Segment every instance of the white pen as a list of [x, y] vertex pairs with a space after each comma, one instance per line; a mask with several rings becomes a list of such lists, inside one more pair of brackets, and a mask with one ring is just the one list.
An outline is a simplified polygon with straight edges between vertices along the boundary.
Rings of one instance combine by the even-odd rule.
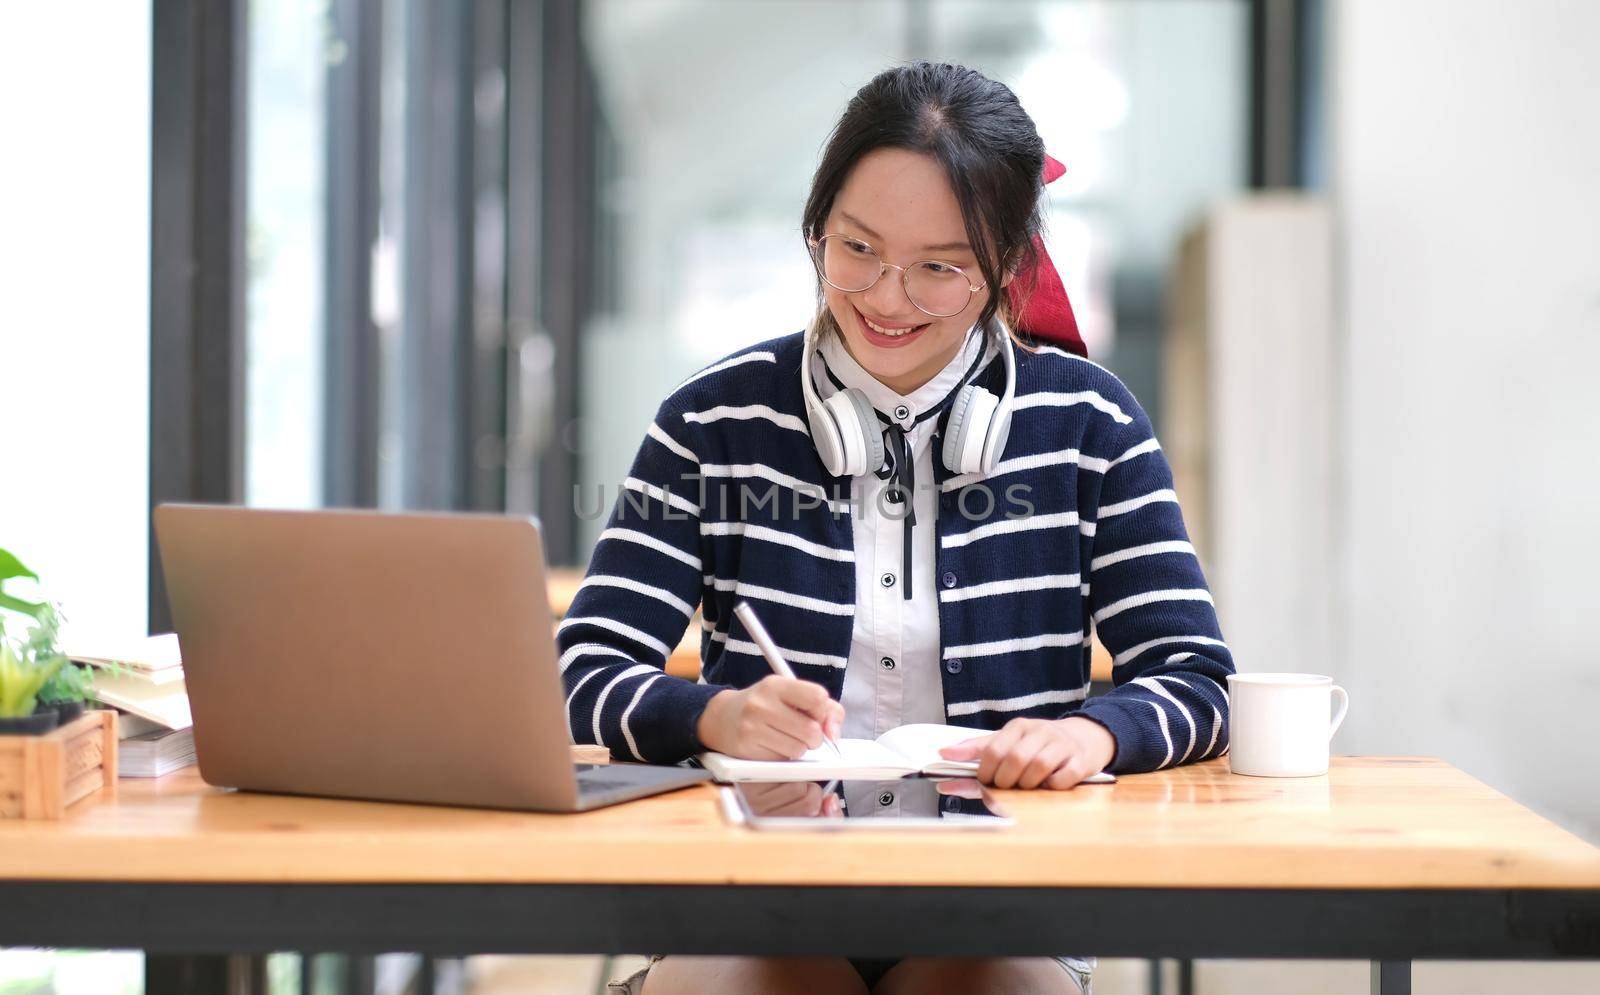
[[[796, 675], [784, 659], [780, 651], [748, 603], [740, 600], [734, 607], [733, 611], [749, 633], [774, 672], [785, 678], [796, 679]], [[824, 728], [823, 737], [825, 741], [842, 760], [842, 754], [836, 742], [828, 736]]]

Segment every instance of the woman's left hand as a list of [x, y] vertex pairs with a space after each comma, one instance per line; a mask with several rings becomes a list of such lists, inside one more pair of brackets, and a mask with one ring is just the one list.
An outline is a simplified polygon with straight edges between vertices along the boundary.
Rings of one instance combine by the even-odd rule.
[[1102, 770], [1111, 763], [1116, 751], [1115, 738], [1102, 725], [1087, 718], [1073, 716], [1058, 720], [1018, 718], [1007, 723], [1001, 730], [941, 749], [941, 756], [948, 760], [979, 760], [978, 780], [1000, 788], [1039, 788], [1065, 789]]

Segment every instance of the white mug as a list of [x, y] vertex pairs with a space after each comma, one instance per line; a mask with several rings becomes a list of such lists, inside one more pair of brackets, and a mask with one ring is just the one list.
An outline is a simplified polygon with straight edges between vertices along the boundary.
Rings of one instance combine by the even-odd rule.
[[[1326, 774], [1329, 764], [1329, 742], [1348, 713], [1349, 694], [1326, 676], [1294, 673], [1252, 673], [1228, 675], [1230, 698], [1230, 767], [1235, 774], [1277, 777], [1299, 777]], [[1329, 720], [1330, 706], [1335, 695], [1339, 700], [1338, 712]]]

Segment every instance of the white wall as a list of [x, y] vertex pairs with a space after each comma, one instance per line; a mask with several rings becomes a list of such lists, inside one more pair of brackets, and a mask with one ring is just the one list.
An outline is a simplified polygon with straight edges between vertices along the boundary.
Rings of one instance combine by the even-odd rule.
[[85, 4], [17, 4], [0, 7], [0, 221], [0, 547], [10, 548], [43, 577], [45, 595], [61, 602], [72, 621], [143, 633], [146, 619], [149, 315], [150, 3], [108, 0]]
[[[1331, 314], [1331, 213], [1322, 197], [1268, 192], [1219, 202], [1209, 213], [1189, 259], [1204, 275], [1175, 281], [1173, 326], [1167, 342], [1167, 381], [1162, 436], [1174, 466], [1175, 482], [1214, 597], [1221, 625], [1239, 671], [1328, 672], [1336, 663], [1332, 585], [1335, 345]], [[1209, 462], [1209, 473], [1192, 471]]]
[[1354, 700], [1341, 751], [1438, 754], [1592, 839], [1600, 839], [1600, 742], [1593, 734], [1600, 697], [1600, 404], [1600, 59], [1600, 5], [1582, 0], [1409, 0], [1403, 3], [1332, 3], [1333, 171], [1344, 309], [1342, 553], [1344, 640], [1339, 671]]

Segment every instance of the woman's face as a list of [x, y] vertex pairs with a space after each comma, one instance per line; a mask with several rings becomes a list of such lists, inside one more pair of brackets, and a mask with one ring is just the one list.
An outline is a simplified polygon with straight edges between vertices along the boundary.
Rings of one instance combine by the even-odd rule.
[[[821, 234], [845, 234], [870, 244], [884, 261], [902, 266], [932, 259], [960, 267], [974, 286], [984, 282], [968, 240], [958, 201], [937, 161], [927, 155], [898, 148], [879, 148], [860, 158], [838, 192]], [[909, 302], [899, 270], [889, 269], [877, 283], [863, 292], [845, 293], [823, 283], [827, 304], [843, 335], [848, 352], [865, 369], [896, 392], [906, 395], [927, 382], [951, 360], [992, 293], [989, 286], [972, 295], [963, 310], [948, 317], [930, 317]], [[897, 333], [885, 334], [872, 328], [872, 323]]]

